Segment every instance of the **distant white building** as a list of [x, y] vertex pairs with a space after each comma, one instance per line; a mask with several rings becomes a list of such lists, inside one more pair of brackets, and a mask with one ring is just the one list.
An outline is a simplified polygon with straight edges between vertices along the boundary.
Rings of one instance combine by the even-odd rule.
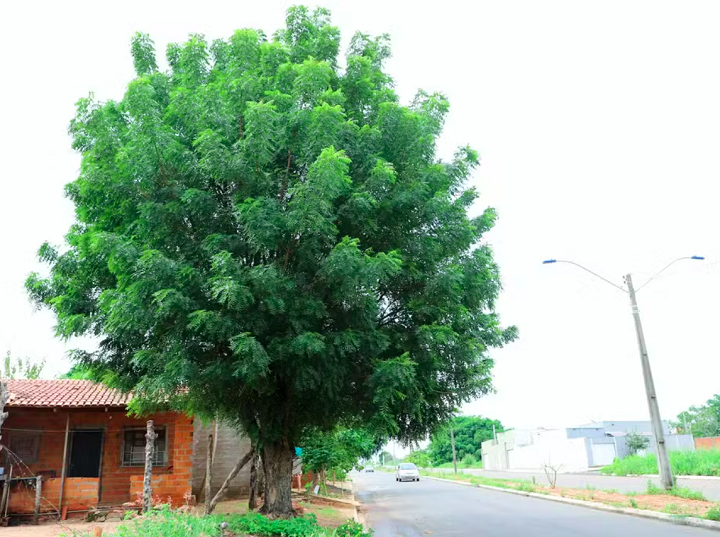
[[[628, 453], [625, 436], [630, 432], [648, 436], [649, 440], [648, 450], [654, 450], [654, 441], [650, 421], [604, 421], [563, 429], [513, 430], [498, 434], [496, 440], [490, 440], [482, 443], [482, 458], [484, 468], [488, 470], [536, 470], [546, 465], [558, 468], [560, 472], [573, 472], [582, 471], [612, 463], [615, 458], [624, 458]], [[691, 435], [673, 435], [668, 423], [663, 421], [663, 426], [668, 450], [694, 450], [694, 442]]]

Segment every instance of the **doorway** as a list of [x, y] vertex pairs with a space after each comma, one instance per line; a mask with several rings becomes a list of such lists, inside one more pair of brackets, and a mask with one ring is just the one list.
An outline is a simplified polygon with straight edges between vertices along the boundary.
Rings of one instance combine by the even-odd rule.
[[70, 457], [68, 467], [68, 477], [78, 477], [99, 478], [101, 469], [103, 441], [103, 431], [99, 430], [76, 430], [71, 432], [72, 438]]

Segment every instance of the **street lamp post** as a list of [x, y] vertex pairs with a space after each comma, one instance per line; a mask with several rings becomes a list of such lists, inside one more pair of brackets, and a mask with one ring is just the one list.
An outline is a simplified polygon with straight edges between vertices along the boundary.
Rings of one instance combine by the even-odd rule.
[[575, 262], [552, 259], [543, 261], [543, 264], [552, 264], [560, 262], [568, 263], [576, 266], [611, 285], [629, 295], [635, 325], [649, 411], [656, 445], [658, 468], [660, 479], [664, 488], [670, 489], [674, 486], [674, 482], [664, 435], [664, 431], [660, 414], [653, 378], [637, 303], [636, 294], [658, 275], [678, 261], [686, 259], [695, 260], [705, 260], [700, 256], [693, 256], [679, 258], [667, 265], [636, 290], [633, 285], [632, 276], [629, 274], [625, 276], [626, 289], [618, 285]]

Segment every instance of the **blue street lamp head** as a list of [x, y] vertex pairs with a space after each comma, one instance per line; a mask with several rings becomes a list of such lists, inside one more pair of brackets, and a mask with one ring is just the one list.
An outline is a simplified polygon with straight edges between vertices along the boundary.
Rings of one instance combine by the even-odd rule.
[[691, 259], [694, 260], [705, 260], [705, 257], [701, 256], [692, 256]]
[[555, 259], [547, 259], [549, 260], [545, 260], [541, 263], [546, 264], [550, 264], [555, 263], [558, 261]]

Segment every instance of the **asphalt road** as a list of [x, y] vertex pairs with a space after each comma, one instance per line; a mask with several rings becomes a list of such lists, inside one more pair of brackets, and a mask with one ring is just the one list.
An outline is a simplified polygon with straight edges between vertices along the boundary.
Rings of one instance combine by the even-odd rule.
[[596, 537], [619, 536], [646, 537], [710, 537], [718, 535], [714, 531], [688, 527], [625, 515], [609, 513], [560, 503], [421, 478], [420, 482], [396, 483], [392, 474], [377, 472], [357, 474], [353, 477], [356, 496], [363, 505], [365, 524], [375, 530], [375, 537], [425, 537], [432, 535], [455, 537], [514, 537], [525, 535], [548, 537]]
[[[623, 492], [644, 492], [647, 488], [647, 483], [649, 479], [660, 487], [659, 478], [610, 476], [601, 475], [597, 473], [585, 473], [583, 474], [558, 474], [557, 486], [572, 488], [585, 488], [589, 486], [600, 490], [607, 489], [613, 489]], [[676, 481], [679, 486], [702, 492], [707, 499], [714, 501], [720, 501], [720, 478], [698, 479], [678, 477]], [[534, 476], [538, 484], [547, 484], [547, 478], [543, 472], [508, 472], [473, 469], [465, 469], [463, 473], [501, 479], [520, 479], [531, 480]], [[453, 469], [431, 469], [435, 472], [452, 473]]]

